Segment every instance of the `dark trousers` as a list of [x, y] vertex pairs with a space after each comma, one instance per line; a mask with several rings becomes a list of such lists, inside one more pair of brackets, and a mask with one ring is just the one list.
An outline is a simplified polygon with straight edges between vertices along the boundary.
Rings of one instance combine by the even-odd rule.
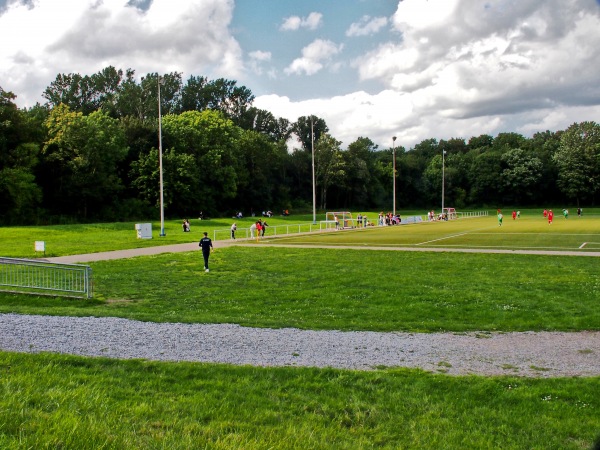
[[210, 254], [210, 250], [208, 251], [202, 251], [203, 256], [204, 260], [204, 265], [205, 269], [209, 269], [208, 264]]

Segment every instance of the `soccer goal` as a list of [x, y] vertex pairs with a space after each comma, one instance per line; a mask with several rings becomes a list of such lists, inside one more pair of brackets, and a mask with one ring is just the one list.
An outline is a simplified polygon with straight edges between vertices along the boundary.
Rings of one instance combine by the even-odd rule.
[[457, 214], [455, 208], [444, 208], [443, 211], [444, 217], [445, 215], [446, 220], [452, 220], [457, 219]]
[[327, 228], [333, 228], [340, 229], [349, 228], [353, 228], [354, 224], [351, 212], [345, 211], [339, 212], [326, 212], [326, 220], [323, 222]]

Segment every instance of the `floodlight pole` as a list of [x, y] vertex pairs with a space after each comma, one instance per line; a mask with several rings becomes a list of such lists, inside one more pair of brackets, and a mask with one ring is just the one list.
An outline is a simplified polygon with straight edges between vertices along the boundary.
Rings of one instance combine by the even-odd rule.
[[396, 136], [392, 136], [393, 144], [393, 216], [397, 215], [396, 214], [396, 155], [395, 146]]
[[313, 207], [313, 225], [316, 225], [316, 194], [315, 171], [315, 161], [314, 138], [314, 129], [313, 118], [311, 115], [311, 137], [312, 159], [312, 185]]
[[446, 150], [443, 150], [442, 155], [443, 159], [442, 160], [442, 206], [442, 214], [444, 213], [444, 209], [445, 191], [445, 158]]
[[160, 236], [162, 237], [166, 236], [165, 232], [164, 221], [164, 206], [163, 183], [163, 175], [162, 152], [162, 128], [161, 105], [161, 99], [160, 86], [162, 82], [162, 77], [158, 76], [158, 108], [159, 130], [159, 177], [160, 199], [160, 218], [161, 222], [160, 229]]

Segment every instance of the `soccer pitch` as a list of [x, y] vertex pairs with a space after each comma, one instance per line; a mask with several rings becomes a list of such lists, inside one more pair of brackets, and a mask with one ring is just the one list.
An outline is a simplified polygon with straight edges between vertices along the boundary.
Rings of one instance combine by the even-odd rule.
[[505, 217], [500, 227], [495, 215], [476, 218], [466, 218], [449, 221], [433, 222], [393, 226], [358, 228], [339, 231], [329, 231], [317, 234], [277, 238], [270, 242], [291, 245], [320, 245], [343, 246], [426, 248], [446, 249], [493, 249], [515, 251], [537, 251], [596, 252], [600, 251], [600, 217], [593, 216], [564, 218], [556, 215], [551, 225], [540, 213], [539, 217], [531, 215], [514, 220], [510, 217]]

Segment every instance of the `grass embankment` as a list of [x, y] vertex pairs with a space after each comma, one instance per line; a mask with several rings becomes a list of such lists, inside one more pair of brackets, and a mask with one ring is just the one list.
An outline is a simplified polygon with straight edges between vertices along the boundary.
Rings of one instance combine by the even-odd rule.
[[21, 355], [0, 352], [0, 447], [7, 449], [37, 448], [118, 449], [157, 448], [182, 449], [198, 448], [217, 449], [399, 448], [492, 448], [513, 449], [536, 448], [589, 449], [600, 428], [599, 404], [600, 379], [543, 379], [456, 377], [428, 374], [412, 370], [390, 370], [367, 372], [301, 368], [257, 368], [185, 363], [170, 364], [140, 361], [123, 361], [50, 355]]
[[318, 329], [395, 331], [457, 331], [600, 330], [600, 310], [596, 307], [600, 293], [600, 275], [596, 258], [527, 255], [431, 253], [261, 247], [257, 245], [252, 247], [232, 247], [217, 250], [211, 258], [211, 273], [204, 273], [201, 255], [198, 251], [93, 263], [95, 300], [80, 300], [0, 294], [0, 311], [30, 314], [115, 316], [148, 321], [169, 322], [234, 323], [246, 326]]

